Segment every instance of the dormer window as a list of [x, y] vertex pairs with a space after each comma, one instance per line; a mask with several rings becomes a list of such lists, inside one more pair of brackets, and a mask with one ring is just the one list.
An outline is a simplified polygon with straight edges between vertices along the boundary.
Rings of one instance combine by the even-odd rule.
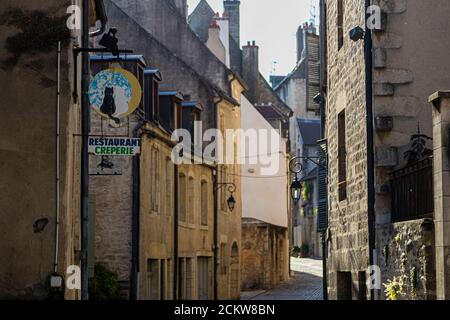
[[145, 69], [144, 74], [145, 89], [144, 102], [144, 108], [145, 120], [148, 121], [159, 122], [160, 115], [159, 98], [159, 84], [162, 80], [162, 77], [158, 69]]
[[183, 96], [179, 92], [175, 91], [159, 91], [159, 122], [163, 128], [172, 133], [176, 129], [182, 127], [182, 108], [181, 104], [183, 100]]
[[201, 117], [201, 112], [203, 111], [203, 107], [200, 103], [192, 101], [186, 101], [182, 102], [182, 109], [183, 113], [182, 118], [182, 128], [183, 128], [189, 131], [191, 135], [192, 142], [194, 142], [194, 126], [196, 121], [200, 121]]

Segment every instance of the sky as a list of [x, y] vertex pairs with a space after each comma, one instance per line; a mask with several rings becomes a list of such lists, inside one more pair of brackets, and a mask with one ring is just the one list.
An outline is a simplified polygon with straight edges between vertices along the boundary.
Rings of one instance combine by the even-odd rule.
[[[315, 6], [316, 20], [317, 25], [319, 22], [319, 9], [318, 0], [241, 0], [241, 46], [244, 45], [249, 41], [255, 40], [260, 49], [259, 56], [260, 71], [267, 79], [271, 74], [280, 75], [286, 75], [295, 67], [296, 61], [296, 33], [298, 26], [309, 20], [311, 16], [310, 12], [311, 8]], [[223, 0], [206, 0], [216, 12], [223, 12]], [[200, 0], [188, 0], [189, 9], [189, 13], [193, 11]]]

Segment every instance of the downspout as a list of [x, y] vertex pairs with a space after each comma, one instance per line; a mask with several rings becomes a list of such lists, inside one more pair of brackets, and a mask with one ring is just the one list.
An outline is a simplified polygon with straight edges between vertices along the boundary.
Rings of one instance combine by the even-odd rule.
[[56, 138], [56, 144], [55, 165], [56, 169], [55, 190], [55, 203], [56, 207], [55, 230], [55, 237], [54, 270], [54, 274], [57, 274], [58, 264], [59, 238], [60, 220], [60, 89], [61, 53], [61, 43], [62, 42], [58, 41], [57, 48], [57, 83], [56, 106], [56, 120], [55, 118], [56, 132], [55, 134]]
[[[86, 51], [82, 53], [82, 74], [81, 85], [82, 89], [81, 108], [81, 134], [82, 138], [81, 147], [81, 200], [81, 215], [80, 219], [81, 223], [81, 300], [88, 300], [88, 206], [89, 184], [89, 165], [88, 144], [90, 120], [89, 99], [88, 93], [90, 76], [89, 59], [89, 53]], [[83, 15], [82, 38], [82, 48], [89, 48], [89, 4], [90, 0], [83, 0], [83, 7], [82, 11]]]
[[[326, 117], [325, 112], [326, 108], [325, 89], [325, 77], [327, 65], [326, 54], [326, 36], [327, 38], [326, 29], [326, 13], [325, 0], [320, 0], [320, 43], [319, 47], [320, 51], [320, 93], [322, 97], [320, 104], [321, 124], [321, 139], [325, 139], [325, 127]], [[323, 300], [328, 300], [328, 293], [327, 270], [327, 251], [326, 230], [321, 233], [322, 251], [322, 288]], [[326, 161], [327, 165], [328, 167], [328, 161]]]
[[100, 29], [94, 31], [89, 33], [89, 37], [94, 37], [99, 35], [105, 32], [107, 23], [107, 17], [105, 8], [103, 0], [95, 0], [95, 8], [96, 14], [99, 18], [101, 25]]
[[[90, 77], [89, 54], [85, 50], [82, 54], [82, 67], [81, 88], [82, 92], [81, 103], [81, 173], [80, 183], [81, 185], [80, 192], [80, 222], [81, 226], [80, 231], [81, 235], [81, 300], [88, 300], [88, 275], [89, 271], [88, 258], [88, 208], [89, 186], [89, 164], [88, 143], [90, 127], [90, 115], [89, 96], [88, 96]], [[96, 36], [105, 30], [106, 26], [106, 16], [104, 8], [99, 11], [101, 17], [102, 26], [100, 30], [92, 33], [89, 32], [89, 12], [90, 0], [83, 0], [82, 5], [82, 48], [89, 48], [89, 38]], [[100, 3], [103, 5], [103, 0], [96, 0], [96, 8]]]
[[[367, 23], [365, 23], [364, 52], [365, 54], [365, 71], [366, 77], [365, 81], [366, 101], [366, 115], [367, 137], [367, 172], [368, 194], [368, 236], [369, 264], [370, 266], [374, 265], [375, 245], [375, 216], [374, 205], [375, 199], [374, 180], [374, 153], [373, 130], [373, 90], [372, 86], [373, 82], [372, 59], [372, 38], [371, 31], [368, 27]], [[371, 4], [371, 0], [365, 0], [365, 22], [369, 20], [370, 16], [368, 9]], [[375, 301], [375, 289], [370, 289], [370, 299]]]
[[174, 218], [173, 227], [174, 227], [173, 232], [174, 232], [173, 239], [173, 244], [174, 248], [173, 253], [173, 265], [174, 269], [173, 276], [173, 300], [178, 300], [178, 246], [178, 219], [179, 215], [178, 194], [178, 165], [174, 163], [174, 213], [173, 220]]
[[[213, 229], [214, 247], [214, 252], [213, 250], [214, 258], [214, 270], [213, 274], [214, 278], [214, 300], [217, 300], [218, 296], [218, 277], [217, 273], [218, 269], [218, 220], [219, 216], [218, 211], [218, 178], [219, 166], [216, 161], [215, 169], [215, 173], [213, 176], [214, 181], [213, 182], [214, 211], [214, 225]], [[218, 112], [218, 105], [224, 100], [221, 96], [218, 101], [214, 102], [214, 106], [213, 127], [214, 128], [218, 129], [218, 118], [217, 120]]]
[[[140, 214], [140, 155], [134, 155], [132, 161], [132, 256], [131, 275], [130, 298], [132, 300], [139, 300], [139, 285], [140, 281], [139, 254], [139, 244], [140, 232], [139, 228]], [[140, 120], [139, 123], [133, 128], [132, 132], [133, 138], [140, 138], [139, 130], [144, 126], [145, 122]]]

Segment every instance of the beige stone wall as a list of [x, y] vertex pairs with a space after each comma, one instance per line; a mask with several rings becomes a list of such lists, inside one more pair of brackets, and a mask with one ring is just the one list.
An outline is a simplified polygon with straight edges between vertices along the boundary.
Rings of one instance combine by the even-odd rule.
[[[174, 253], [175, 248], [174, 243], [174, 165], [170, 158], [172, 150], [172, 145], [166, 141], [171, 137], [148, 123], [145, 127], [158, 135], [155, 139], [146, 134], [143, 138], [141, 162], [141, 202], [140, 225], [140, 253], [141, 299], [150, 299], [150, 289], [148, 285], [148, 259], [156, 259], [165, 261], [165, 270], [160, 269], [159, 272], [165, 272], [165, 299], [173, 299]], [[199, 275], [198, 258], [206, 258], [210, 259], [208, 274], [208, 295], [211, 300], [213, 296], [212, 258], [213, 254], [213, 223], [214, 219], [213, 210], [213, 192], [212, 167], [205, 165], [195, 165], [183, 164], [178, 167], [179, 191], [178, 202], [185, 201], [185, 205], [179, 204], [180, 211], [183, 206], [187, 209], [185, 222], [181, 220], [179, 211], [178, 228], [178, 259], [190, 259], [191, 263], [190, 271], [183, 267], [179, 262], [178, 273], [183, 282], [188, 282], [189, 293], [184, 293], [179, 296], [185, 299], [199, 299]], [[202, 225], [201, 220], [201, 182], [207, 182], [207, 225]], [[160, 174], [158, 183], [152, 180], [151, 172], [155, 167], [155, 162], [151, 157], [152, 150], [158, 150], [159, 156], [158, 170]], [[156, 211], [152, 205], [149, 195], [157, 185], [160, 199]], [[186, 190], [186, 198], [180, 194], [181, 184], [184, 180]], [[164, 137], [165, 142], [157, 137]], [[186, 179], [180, 179], [183, 175]], [[182, 291], [181, 286], [177, 290]]]
[[[57, 35], [66, 39], [69, 35], [65, 25], [66, 8], [72, 1], [53, 1], [1, 1], [0, 6], [0, 83], [2, 90], [0, 125], [0, 170], [2, 174], [0, 188], [0, 228], [2, 235], [0, 250], [3, 260], [0, 266], [0, 298], [45, 299], [48, 295], [47, 277], [54, 272], [56, 211], [55, 194], [55, 161], [56, 149], [55, 145], [56, 91], [56, 42], [43, 35], [33, 35], [33, 41], [39, 41], [46, 47], [42, 50], [33, 50], [31, 41], [18, 48], [11, 45], [17, 37], [29, 37], [32, 28], [42, 28], [42, 20], [38, 19], [38, 9], [44, 16], [49, 18], [47, 27], [58, 29]], [[60, 212], [59, 255], [57, 272], [66, 278], [66, 266], [80, 263], [75, 257], [75, 250], [79, 249], [78, 223], [79, 209], [79, 138], [73, 135], [79, 133], [79, 106], [72, 100], [73, 82], [73, 58], [71, 54], [72, 44], [69, 40], [62, 44], [60, 120], [61, 127]], [[41, 231], [34, 231], [33, 224], [40, 219], [46, 219], [47, 223]], [[65, 293], [66, 298], [72, 299], [77, 297], [77, 291], [67, 291]], [[7, 11], [11, 9], [15, 11], [16, 20]], [[28, 25], [23, 25], [24, 20], [28, 21]], [[14, 57], [14, 51], [20, 54]]]
[[449, 159], [449, 149], [450, 108], [450, 91], [441, 91], [434, 94], [430, 97], [430, 101], [433, 105], [432, 117], [433, 121], [433, 169], [434, 191], [434, 199], [435, 209], [434, 216], [435, 238], [435, 257], [436, 279], [436, 298], [439, 300], [448, 300], [450, 296], [450, 195], [449, 174], [450, 170]]
[[[352, 282], [359, 271], [364, 271], [368, 267], [367, 216], [367, 176], [365, 108], [365, 93], [364, 52], [363, 41], [353, 42], [348, 38], [347, 31], [355, 25], [364, 26], [364, 1], [345, 1], [344, 36], [344, 46], [338, 51], [337, 12], [337, 1], [329, 1], [327, 6], [328, 64], [328, 92], [326, 136], [328, 140], [329, 168], [328, 184], [329, 200], [328, 266], [329, 270], [328, 285], [330, 299], [337, 299], [338, 284], [337, 272], [352, 272]], [[346, 114], [346, 131], [347, 199], [339, 202], [338, 191], [338, 115], [344, 109]]]
[[[219, 183], [234, 183], [236, 186], [234, 197], [236, 201], [236, 205], [232, 213], [228, 208], [226, 201], [230, 195], [226, 187], [222, 187], [218, 192], [218, 207], [219, 211], [218, 228], [218, 272], [217, 276], [218, 286], [218, 299], [235, 299], [240, 297], [240, 272], [239, 265], [241, 250], [241, 225], [242, 209], [241, 188], [241, 167], [237, 164], [221, 164], [218, 169], [217, 178]], [[235, 129], [240, 128], [240, 108], [231, 104], [227, 101], [223, 101], [218, 104], [217, 112], [218, 122], [218, 129], [224, 133], [224, 129]], [[232, 89], [233, 97], [240, 103], [240, 95], [243, 89], [237, 81], [232, 81]], [[239, 148], [239, 141], [237, 141], [234, 149]]]
[[[377, 221], [382, 224], [390, 222], [390, 213], [391, 209], [390, 194], [383, 191], [389, 183], [389, 170], [406, 165], [404, 154], [410, 147], [410, 137], [417, 132], [419, 124], [421, 133], [432, 136], [431, 110], [427, 102], [429, 96], [443, 85], [450, 83], [450, 66], [442, 61], [447, 61], [447, 53], [450, 49], [447, 33], [449, 27], [450, 3], [445, 0], [420, 1], [408, 0], [396, 1], [374, 1], [379, 3], [386, 17], [381, 30], [374, 32], [373, 40], [374, 72], [374, 117], [391, 117], [393, 122], [393, 128], [389, 130], [375, 130], [374, 138], [376, 158], [376, 209]], [[432, 149], [432, 142], [428, 141], [426, 146]]]
[[283, 227], [275, 226], [265, 222], [250, 218], [244, 218], [242, 224], [242, 236], [241, 287], [243, 291], [250, 290], [269, 290], [281, 282], [287, 280], [289, 276], [288, 233], [287, 228]]
[[[89, 193], [95, 197], [95, 217], [95, 248], [93, 254], [95, 258], [95, 263], [103, 264], [109, 269], [118, 274], [118, 280], [124, 283], [123, 289], [128, 289], [130, 279], [131, 267], [132, 229], [131, 231], [132, 215], [132, 157], [109, 157], [109, 159], [114, 165], [114, 169], [118, 171], [118, 175], [95, 175], [99, 170], [98, 166], [101, 160], [101, 157], [90, 155], [90, 162]], [[101, 117], [98, 113], [91, 109], [91, 135], [120, 136], [128, 136], [130, 131], [137, 124], [136, 119], [132, 116], [123, 120], [125, 123], [122, 127], [117, 129], [109, 126], [109, 120]], [[92, 223], [94, 221], [91, 216]]]

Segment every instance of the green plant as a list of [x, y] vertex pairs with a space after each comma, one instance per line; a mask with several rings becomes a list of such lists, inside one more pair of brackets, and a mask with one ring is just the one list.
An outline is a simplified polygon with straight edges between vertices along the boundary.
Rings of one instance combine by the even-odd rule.
[[411, 286], [412, 294], [414, 297], [417, 295], [417, 287], [418, 283], [417, 278], [417, 271], [416, 267], [413, 267], [410, 271], [410, 282]]
[[403, 281], [401, 277], [394, 277], [393, 280], [390, 280], [385, 284], [382, 285], [385, 287], [386, 299], [389, 300], [398, 300], [399, 296], [404, 295], [404, 285]]
[[300, 254], [301, 250], [302, 249], [298, 246], [294, 246], [292, 247], [291, 248], [291, 255], [294, 256], [298, 256]]
[[96, 264], [94, 270], [94, 276], [89, 282], [89, 295], [90, 299], [95, 300], [118, 300], [120, 296], [119, 295], [119, 287], [118, 278], [117, 274], [111, 271], [101, 264]]
[[303, 243], [300, 248], [300, 251], [303, 257], [304, 257], [308, 256], [309, 252], [309, 245], [305, 243]]
[[308, 202], [310, 200], [310, 196], [311, 188], [310, 183], [309, 183], [305, 181], [303, 182], [302, 183], [302, 189], [301, 193], [302, 201], [304, 202]]

